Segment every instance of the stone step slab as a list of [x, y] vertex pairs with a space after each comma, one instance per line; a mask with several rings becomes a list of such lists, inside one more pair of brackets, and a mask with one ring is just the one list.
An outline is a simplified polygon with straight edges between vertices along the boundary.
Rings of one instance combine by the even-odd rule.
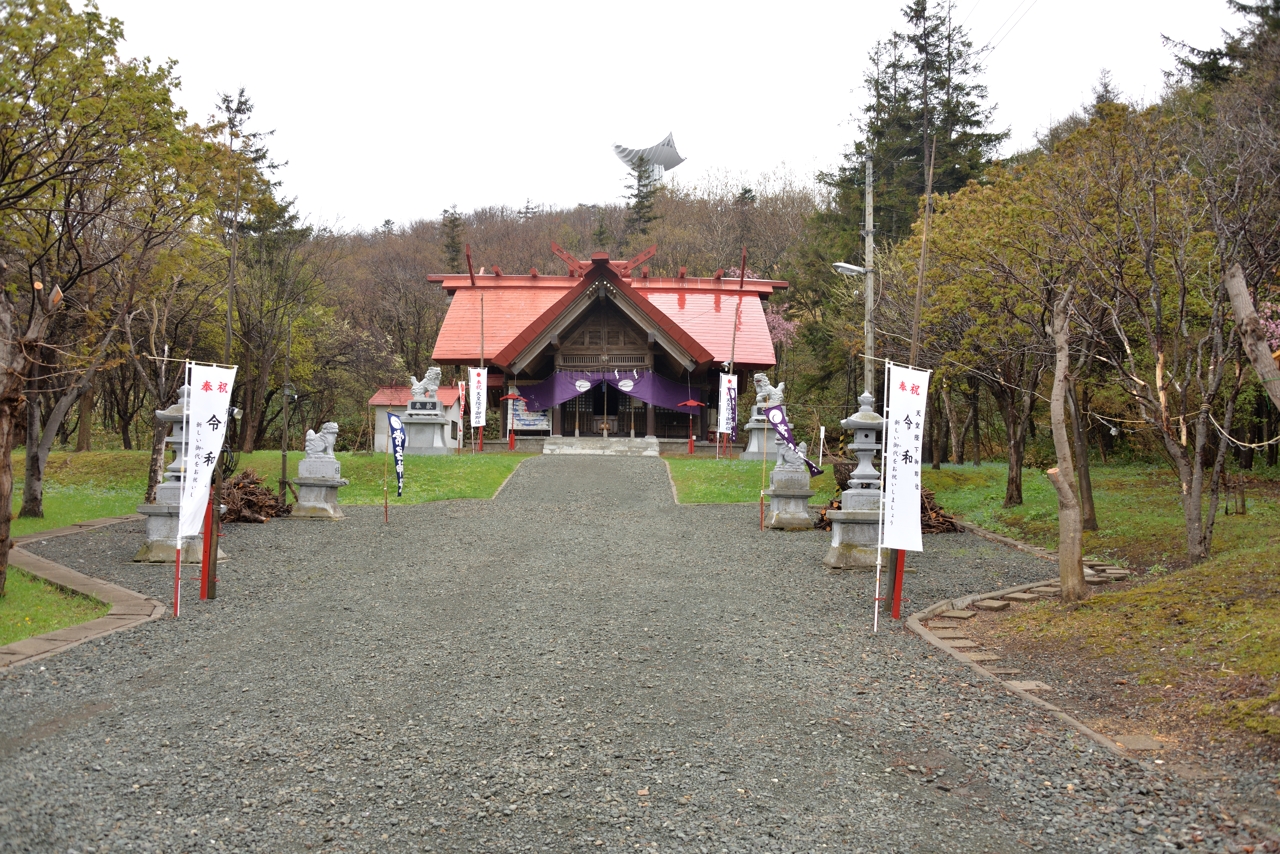
[[930, 627], [935, 637], [944, 640], [950, 640], [967, 639], [968, 636], [963, 632], [955, 629], [938, 629]]
[[967, 661], [978, 663], [990, 662], [1001, 660], [999, 655], [986, 652], [979, 652], [977, 653], [960, 653], [960, 657]]
[[957, 628], [961, 626], [961, 622], [953, 620], [948, 620], [936, 619], [929, 622], [930, 629], [938, 629]]
[[962, 620], [967, 620], [976, 616], [975, 612], [964, 610], [950, 610], [942, 612], [940, 616], [947, 619]]
[[1119, 744], [1127, 750], [1142, 751], [1163, 750], [1166, 744], [1148, 736], [1140, 734], [1131, 734], [1112, 737], [1114, 741]]
[[1052, 587], [1040, 587], [1036, 588], [1033, 588], [1029, 591], [1041, 596], [1055, 596], [1060, 595], [1060, 588]]
[[1016, 592], [1005, 595], [1003, 599], [1011, 602], [1026, 603], [1037, 601], [1040, 597], [1035, 594], [1027, 592]]
[[945, 645], [954, 649], [968, 649], [975, 648], [979, 646], [976, 642], [966, 639], [945, 639], [941, 641]]
[[1025, 691], [1045, 691], [1052, 690], [1049, 686], [1041, 681], [1035, 680], [1010, 680], [1005, 683], [1013, 688]]
[[984, 599], [973, 603], [973, 607], [985, 611], [1001, 611], [1010, 607], [1011, 603], [1007, 601], [990, 599]]
[[1099, 575], [1086, 575], [1085, 580], [1088, 585], [1097, 586], [1105, 585], [1110, 583], [1111, 579], [1105, 576]]

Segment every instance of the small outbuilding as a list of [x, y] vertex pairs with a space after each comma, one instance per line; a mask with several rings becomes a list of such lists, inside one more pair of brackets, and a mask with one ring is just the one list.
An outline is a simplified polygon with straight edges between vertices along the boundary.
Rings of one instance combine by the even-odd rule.
[[[387, 450], [388, 426], [387, 412], [393, 412], [403, 417], [413, 393], [409, 386], [380, 387], [367, 403], [374, 409], [373, 418], [374, 452], [385, 453]], [[459, 387], [442, 384], [436, 394], [443, 407], [443, 412], [449, 423], [447, 436], [451, 442], [457, 442], [462, 432], [462, 416], [459, 405]]]

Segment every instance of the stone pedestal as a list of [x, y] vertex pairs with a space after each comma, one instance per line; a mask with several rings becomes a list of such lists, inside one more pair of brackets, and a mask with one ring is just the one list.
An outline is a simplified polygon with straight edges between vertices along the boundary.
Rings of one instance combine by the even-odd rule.
[[335, 520], [345, 518], [337, 499], [337, 492], [340, 487], [347, 485], [349, 481], [340, 477], [340, 464], [335, 458], [309, 457], [300, 461], [298, 476], [292, 482], [298, 490], [298, 498], [288, 518], [303, 519]]
[[823, 562], [825, 566], [836, 570], [873, 569], [877, 560], [879, 524], [879, 504], [880, 494], [878, 490], [867, 490], [858, 495], [847, 489], [841, 496], [841, 510], [829, 510], [825, 517], [832, 521], [832, 541]]
[[444, 455], [451, 451], [447, 438], [448, 420], [444, 414], [442, 405], [432, 394], [429, 398], [411, 400], [402, 419], [406, 434], [405, 454], [413, 455]]
[[764, 491], [769, 498], [769, 507], [766, 514], [765, 523], [766, 527], [790, 531], [805, 530], [813, 530], [813, 521], [808, 512], [808, 499], [816, 493], [809, 488], [810, 480], [808, 471], [803, 467], [799, 470], [775, 468], [770, 477], [770, 488]]
[[[136, 562], [172, 564], [175, 560], [181, 490], [181, 481], [165, 481], [157, 486], [156, 495], [157, 503], [139, 505], [137, 511], [145, 516], [147, 541], [132, 558]], [[182, 548], [186, 560], [197, 560], [202, 547], [202, 536], [184, 538]], [[219, 549], [219, 559], [224, 556]]]
[[769, 454], [773, 444], [771, 440], [776, 435], [759, 405], [753, 405], [751, 418], [743, 428], [747, 433], [748, 440], [746, 448], [738, 459], [744, 460], [765, 460]]
[[827, 512], [827, 518], [832, 521], [832, 541], [822, 564], [834, 570], [874, 569], [878, 553], [881, 494], [878, 474], [873, 465], [874, 454], [880, 449], [879, 434], [883, 426], [883, 418], [870, 409], [874, 400], [870, 393], [864, 392], [860, 399], [860, 411], [841, 421], [841, 426], [854, 435], [854, 441], [846, 447], [854, 452], [858, 465], [841, 497], [841, 510]]

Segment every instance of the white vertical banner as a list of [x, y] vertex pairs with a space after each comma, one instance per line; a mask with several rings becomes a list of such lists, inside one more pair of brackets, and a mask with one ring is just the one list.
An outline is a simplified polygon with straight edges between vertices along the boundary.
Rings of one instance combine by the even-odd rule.
[[200, 535], [210, 497], [209, 492], [212, 478], [223, 443], [229, 417], [231, 393], [236, 373], [236, 367], [225, 368], [189, 363], [187, 367], [188, 398], [185, 410], [184, 426], [186, 441], [186, 455], [183, 461], [183, 478], [180, 506], [177, 545], [181, 545], [182, 539]]
[[887, 367], [889, 388], [886, 418], [886, 439], [882, 464], [885, 478], [884, 517], [881, 546], [908, 551], [923, 551], [920, 506], [922, 437], [930, 372], [917, 370], [890, 363]]
[[487, 368], [468, 368], [469, 404], [471, 408], [470, 426], [483, 428], [486, 422]]
[[736, 374], [722, 373], [720, 377], [717, 432], [722, 433], [736, 433], [737, 417], [737, 402], [738, 378]]

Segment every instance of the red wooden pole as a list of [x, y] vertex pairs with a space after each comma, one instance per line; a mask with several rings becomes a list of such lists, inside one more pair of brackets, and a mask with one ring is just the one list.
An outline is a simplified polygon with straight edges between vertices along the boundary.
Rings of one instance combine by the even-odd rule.
[[210, 574], [210, 551], [213, 538], [212, 530], [213, 524], [213, 502], [211, 498], [206, 510], [203, 532], [201, 563], [200, 600], [207, 600]]
[[900, 619], [902, 598], [903, 577], [905, 570], [905, 550], [899, 549], [896, 553], [894, 588], [892, 600], [892, 615], [893, 619]]
[[690, 413], [689, 421], [688, 455], [694, 455], [694, 444], [693, 427], [692, 416]]

